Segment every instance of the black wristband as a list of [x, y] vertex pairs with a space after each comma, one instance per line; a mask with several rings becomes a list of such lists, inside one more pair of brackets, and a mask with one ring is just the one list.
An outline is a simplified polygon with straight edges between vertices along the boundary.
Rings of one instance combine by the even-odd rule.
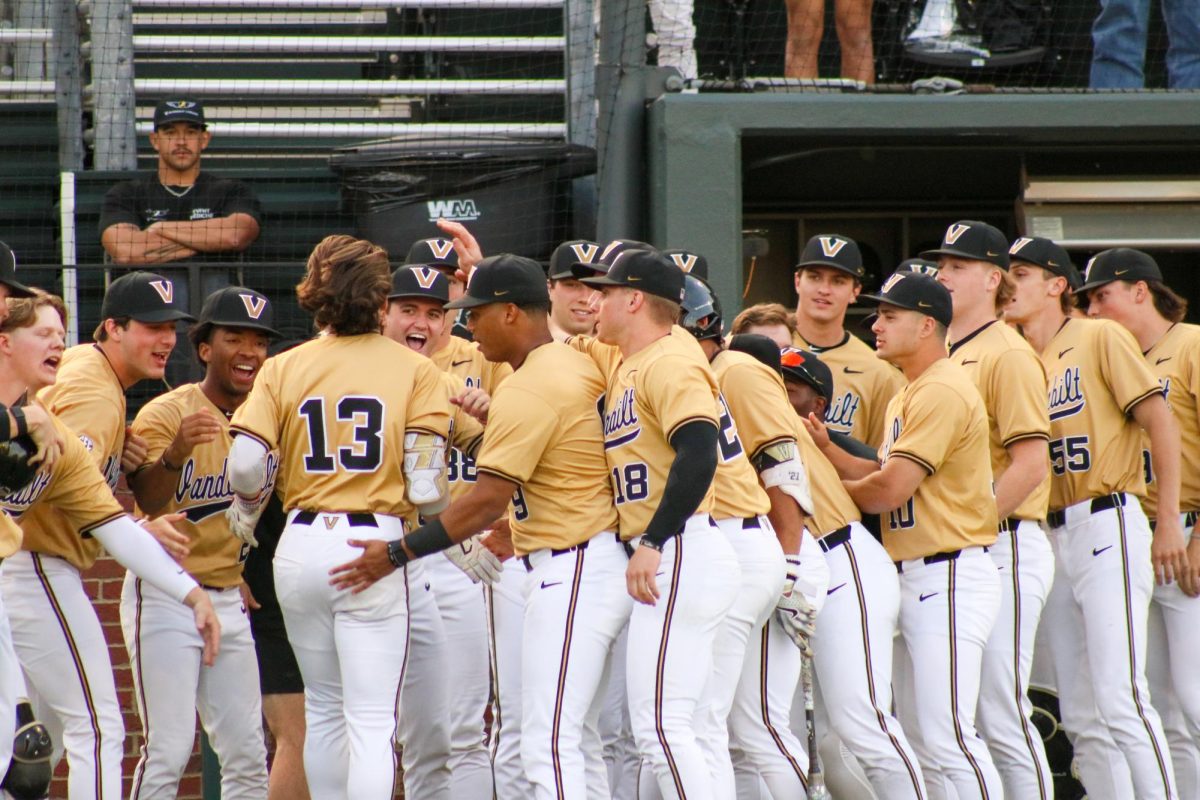
[[408, 549], [415, 557], [419, 558], [442, 551], [454, 544], [440, 520], [429, 521], [404, 539]]
[[5, 442], [11, 440], [11, 425], [9, 419], [9, 408], [0, 403], [0, 418], [1, 416], [0, 425], [2, 425], [2, 430], [0, 430], [0, 442]]
[[182, 471], [183, 467], [182, 465], [177, 466], [169, 462], [166, 457], [165, 450], [160, 459], [160, 463], [167, 471], [174, 472], [178, 472]]
[[387, 556], [392, 565], [398, 569], [402, 568], [408, 563], [409, 558], [404, 548], [404, 539], [391, 540], [387, 544]]
[[650, 539], [643, 535], [639, 543], [639, 547], [645, 547], [656, 551], [662, 553], [665, 543]]
[[23, 408], [19, 406], [12, 406], [10, 411], [17, 424], [16, 435], [11, 438], [16, 438], [28, 435], [28, 425]]

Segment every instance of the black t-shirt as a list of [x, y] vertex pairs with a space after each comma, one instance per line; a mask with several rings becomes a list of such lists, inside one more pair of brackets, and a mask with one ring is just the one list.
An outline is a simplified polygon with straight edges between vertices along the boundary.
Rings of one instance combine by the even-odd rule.
[[[201, 172], [191, 189], [180, 197], [164, 188], [159, 181], [156, 172], [114, 185], [105, 195], [98, 228], [101, 234], [113, 224], [131, 224], [143, 229], [157, 221], [196, 221], [225, 217], [235, 213], [249, 214], [261, 223], [262, 213], [261, 204], [248, 185], [239, 180], [218, 178]], [[219, 254], [203, 254], [206, 260]], [[182, 187], [171, 187], [177, 194]]]

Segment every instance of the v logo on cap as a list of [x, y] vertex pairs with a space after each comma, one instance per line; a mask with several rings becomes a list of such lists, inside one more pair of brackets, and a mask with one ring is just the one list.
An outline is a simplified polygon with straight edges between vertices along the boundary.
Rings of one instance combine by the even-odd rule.
[[685, 273], [691, 273], [697, 261], [697, 256], [693, 254], [672, 253], [670, 256], [676, 265]]
[[846, 240], [830, 236], [821, 236], [819, 239], [821, 249], [825, 257], [832, 258], [836, 256], [847, 244]]
[[959, 238], [971, 228], [956, 222], [947, 229], [944, 239], [945, 244], [951, 245], [956, 243]]
[[261, 297], [246, 293], [238, 293], [245, 307], [248, 315], [251, 319], [258, 320], [266, 306], [267, 301], [265, 297]]
[[449, 240], [433, 239], [428, 241], [431, 250], [438, 259], [446, 259], [453, 249], [453, 241]]
[[906, 277], [903, 273], [895, 273], [889, 277], [881, 287], [881, 294], [885, 294], [891, 290], [894, 286]]
[[434, 269], [427, 267], [416, 267], [412, 269], [415, 279], [420, 287], [426, 289], [431, 289], [439, 273]]
[[149, 284], [157, 292], [165, 304], [173, 304], [173, 285], [170, 281], [164, 280], [151, 280]]
[[591, 264], [596, 256], [600, 252], [599, 244], [583, 243], [571, 245], [571, 249], [575, 254], [578, 260], [583, 263]]
[[1009, 254], [1016, 254], [1024, 247], [1033, 241], [1033, 239], [1028, 237], [1019, 237], [1012, 245], [1009, 250]]

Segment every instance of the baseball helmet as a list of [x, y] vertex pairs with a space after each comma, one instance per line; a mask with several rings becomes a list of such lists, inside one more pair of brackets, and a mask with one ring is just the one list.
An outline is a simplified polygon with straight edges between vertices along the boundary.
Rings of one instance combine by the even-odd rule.
[[29, 460], [37, 451], [37, 446], [27, 434], [5, 442], [0, 442], [0, 496], [5, 496], [17, 492], [32, 481], [39, 470], [39, 466], [30, 464]]
[[46, 797], [52, 777], [51, 758], [53, 751], [52, 740], [45, 726], [34, 718], [32, 707], [27, 699], [22, 698], [18, 701], [16, 709], [16, 730], [13, 742], [12, 756], [8, 770], [0, 785], [14, 800], [39, 800]]
[[723, 332], [723, 321], [720, 303], [716, 294], [706, 282], [688, 273], [685, 277], [685, 286], [681, 309], [680, 325], [699, 340], [705, 339], [720, 338]]

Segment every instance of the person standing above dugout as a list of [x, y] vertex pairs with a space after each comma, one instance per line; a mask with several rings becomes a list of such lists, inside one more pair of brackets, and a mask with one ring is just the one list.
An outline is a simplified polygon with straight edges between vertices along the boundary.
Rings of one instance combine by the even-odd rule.
[[885, 436], [884, 422], [887, 404], [904, 384], [904, 376], [892, 366], [879, 358], [869, 346], [845, 329], [847, 308], [859, 298], [866, 275], [859, 247], [853, 239], [836, 234], [819, 234], [807, 242], [796, 267], [794, 285], [797, 297], [793, 346], [816, 353], [830, 368], [834, 377], [833, 396], [826, 411], [825, 422], [834, 431], [851, 436], [877, 449]]
[[[1112, 321], [1075, 318], [1069, 290], [1071, 266], [1052, 259], [1022, 259], [1020, 247], [1009, 270], [1017, 289], [1005, 312], [1006, 320], [1017, 324], [1042, 360], [1048, 377], [1048, 408], [1051, 425], [1051, 492], [1047, 522], [1056, 558], [1056, 579], [1043, 614], [1059, 696], [1063, 727], [1071, 738], [1082, 781], [1092, 798], [1176, 798], [1171, 759], [1159, 716], [1151, 704], [1145, 675], [1148, 609], [1155, 584], [1173, 582], [1186, 567], [1186, 549], [1179, 516], [1179, 433], [1160, 387], [1130, 333]], [[1160, 488], [1155, 513], [1159, 524], [1153, 534], [1137, 498], [1145, 493], [1141, 428], [1149, 435], [1152, 467]], [[1106, 257], [1090, 261], [1082, 292], [1094, 278], [1110, 282], [1119, 268]]]
[[222, 649], [212, 669], [200, 670], [200, 641], [186, 619], [159, 591], [127, 573], [121, 600], [122, 626], [131, 664], [145, 743], [134, 776], [131, 799], [174, 798], [194, 745], [196, 712], [220, 760], [222, 798], [262, 798], [267, 790], [266, 751], [263, 743], [261, 703], [254, 643], [241, 591], [242, 567], [250, 547], [231, 533], [225, 514], [233, 494], [226, 469], [230, 446], [229, 418], [245, 400], [266, 357], [269, 340], [280, 335], [273, 329], [273, 310], [266, 296], [242, 287], [229, 287], [210, 294], [188, 338], [206, 372], [201, 382], [186, 384], [152, 400], [137, 413], [131, 432], [146, 442], [145, 461], [130, 474], [129, 482], [140, 510], [149, 514], [182, 514], [178, 527], [189, 539], [189, 552], [182, 565], [207, 591], [222, 622]]

